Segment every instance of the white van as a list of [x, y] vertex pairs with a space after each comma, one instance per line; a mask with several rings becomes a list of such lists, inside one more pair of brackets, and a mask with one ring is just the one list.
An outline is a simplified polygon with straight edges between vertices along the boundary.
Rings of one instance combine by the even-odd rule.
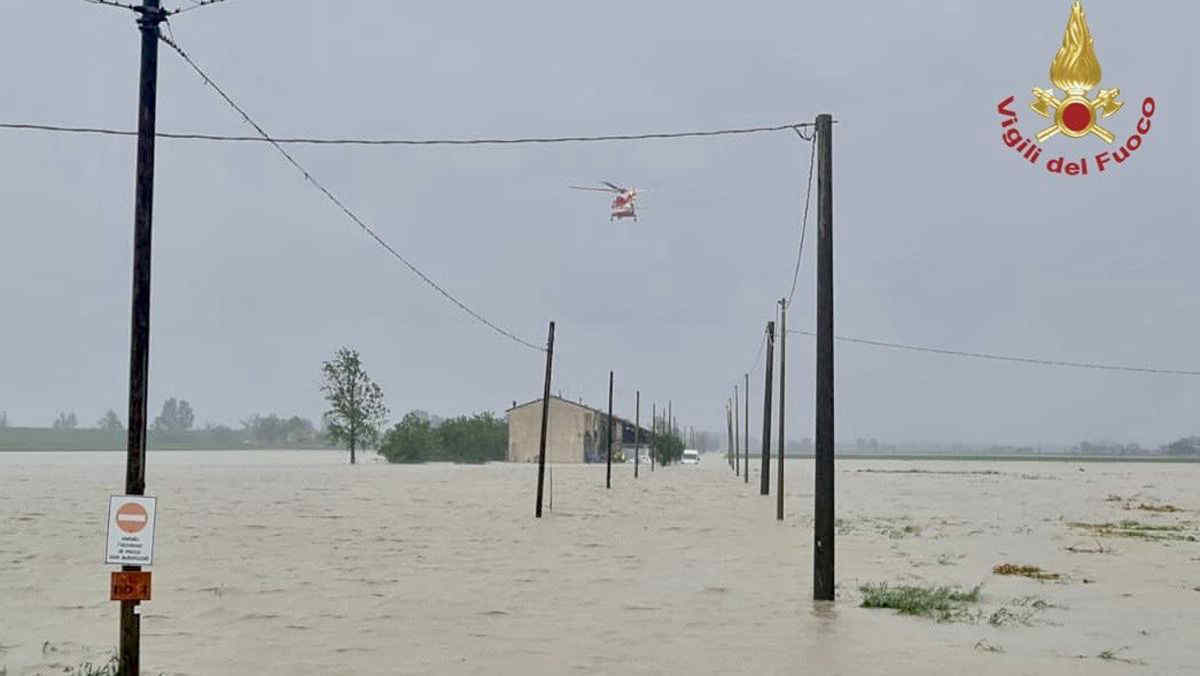
[[700, 460], [700, 455], [698, 451], [694, 449], [685, 449], [682, 454], [681, 460], [681, 464], [699, 464]]

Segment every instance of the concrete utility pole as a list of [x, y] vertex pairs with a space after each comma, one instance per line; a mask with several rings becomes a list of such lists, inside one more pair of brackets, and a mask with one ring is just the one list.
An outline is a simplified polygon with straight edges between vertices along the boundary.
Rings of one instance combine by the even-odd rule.
[[786, 441], [785, 426], [786, 343], [787, 327], [786, 323], [787, 299], [781, 299], [780, 354], [779, 397], [779, 430], [778, 449], [779, 453], [777, 475], [777, 520], [784, 520], [784, 465]]
[[769, 495], [770, 455], [771, 425], [773, 362], [775, 328], [775, 322], [770, 320], [767, 324], [767, 336], [765, 374], [764, 411], [760, 486], [760, 495]]
[[827, 113], [817, 116], [816, 129], [818, 184], [817, 318], [817, 339], [815, 425], [815, 486], [814, 577], [813, 594], [815, 600], [833, 600], [835, 592], [834, 559], [835, 516], [834, 505], [834, 431], [834, 322], [833, 261], [832, 116]]
[[[153, 206], [159, 26], [166, 16], [158, 0], [145, 0], [138, 10], [138, 24], [141, 34], [135, 204], [131, 315], [129, 398], [125, 491], [127, 495], [144, 496], [151, 284], [152, 218]], [[140, 671], [140, 615], [137, 611], [138, 601], [121, 601], [120, 616], [119, 666], [122, 676], [136, 676]], [[141, 571], [141, 566], [123, 566], [123, 571]]]
[[740, 429], [739, 418], [740, 401], [738, 385], [735, 384], [734, 390], [733, 407], [734, 419], [733, 424], [735, 472], [735, 477], [740, 476], [741, 472], [741, 460], [740, 437], [738, 433]]
[[608, 416], [607, 423], [607, 457], [606, 480], [606, 488], [611, 489], [612, 455], [612, 451], [613, 441], [612, 437], [613, 419], [613, 372], [610, 371]]
[[551, 321], [549, 325], [549, 331], [548, 335], [543, 399], [539, 448], [539, 462], [537, 492], [537, 499], [535, 511], [535, 518], [541, 518], [542, 514], [544, 480], [546, 464], [546, 447], [551, 381], [555, 323]]
[[639, 477], [640, 454], [640, 389], [636, 393], [635, 416], [635, 479]]

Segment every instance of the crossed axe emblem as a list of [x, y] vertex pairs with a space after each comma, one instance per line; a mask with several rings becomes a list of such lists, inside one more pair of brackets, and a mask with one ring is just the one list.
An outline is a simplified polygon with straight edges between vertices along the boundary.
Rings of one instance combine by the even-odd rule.
[[[1096, 99], [1090, 102], [1084, 97], [1070, 97], [1075, 99], [1082, 98], [1090, 108], [1093, 121], [1086, 133], [1092, 133], [1111, 144], [1116, 136], [1096, 122], [1100, 117], [1107, 118], [1118, 112], [1124, 104], [1116, 99], [1120, 96], [1120, 90], [1115, 88], [1100, 91]], [[1034, 111], [1046, 118], [1055, 119], [1057, 111], [1068, 102], [1057, 99], [1052, 90], [1033, 88], [1035, 100], [1030, 106]], [[1063, 130], [1058, 121], [1053, 125], [1038, 133], [1036, 137], [1040, 144]]]

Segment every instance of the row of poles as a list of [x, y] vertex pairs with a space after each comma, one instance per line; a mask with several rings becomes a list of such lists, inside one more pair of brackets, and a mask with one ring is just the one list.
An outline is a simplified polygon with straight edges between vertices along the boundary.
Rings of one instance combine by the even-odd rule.
[[[822, 113], [816, 120], [818, 195], [816, 388], [815, 411], [815, 474], [813, 598], [817, 600], [834, 600], [834, 572], [834, 343], [832, 163], [832, 116]], [[776, 518], [781, 522], [784, 517], [784, 477], [786, 442], [786, 347], [788, 298], [779, 300], [780, 312], [779, 403], [776, 508]], [[748, 485], [750, 472], [749, 403], [749, 373], [745, 377], [744, 408], [741, 417], [744, 424], [744, 443], [739, 444], [737, 436], [739, 396], [738, 386], [734, 385], [734, 397], [727, 401], [728, 457], [732, 471]], [[760, 473], [760, 495], [769, 496], [770, 476], [770, 455], [774, 350], [776, 340], [775, 321], [768, 321], [766, 327], [766, 359], [764, 383], [763, 428]]]
[[[552, 320], [549, 324], [547, 343], [541, 421], [539, 440], [538, 471], [535, 511], [535, 518], [542, 518], [546, 468], [546, 451], [548, 424], [550, 413], [550, 395], [552, 378], [555, 326]], [[613, 429], [614, 425], [613, 402], [614, 372], [610, 370], [608, 392], [608, 413], [606, 423], [606, 471], [605, 484], [607, 490], [612, 488], [612, 471]], [[673, 415], [673, 402], [668, 402], [665, 418], [659, 418], [656, 404], [652, 406], [652, 427], [650, 443], [654, 447], [654, 436], [667, 429], [670, 434], [677, 434], [677, 423]], [[639, 478], [641, 447], [640, 406], [640, 390], [636, 390], [634, 434], [634, 478]], [[655, 456], [653, 451], [650, 455], [650, 468], [653, 473], [655, 466]]]

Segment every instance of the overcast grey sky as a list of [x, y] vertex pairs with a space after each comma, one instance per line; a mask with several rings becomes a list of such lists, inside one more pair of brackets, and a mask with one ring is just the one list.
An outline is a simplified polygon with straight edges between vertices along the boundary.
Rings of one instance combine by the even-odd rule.
[[[1200, 319], [1193, 39], [1200, 15], [1194, 3], [1090, 0], [1085, 4], [1107, 87], [1120, 87], [1126, 108], [1105, 124], [1122, 138], [1133, 132], [1144, 96], [1159, 102], [1151, 133], [1129, 163], [1102, 176], [1054, 177], [1003, 146], [996, 103], [1011, 94], [1027, 135], [1046, 125], [1028, 109], [1031, 87], [1044, 87], [1068, 15], [1068, 1], [800, 3], [796, 2], [417, 3], [232, 0], [172, 20], [179, 43], [274, 135], [441, 137], [621, 133], [731, 127], [810, 120], [821, 111], [835, 114], [836, 329], [840, 334], [966, 350], [1196, 370]], [[558, 321], [556, 392], [603, 406], [609, 368], [616, 370], [618, 410], [632, 415], [635, 387], [646, 405], [671, 399], [680, 422], [720, 429], [725, 398], [750, 365], [764, 323], [790, 285], [808, 168], [808, 146], [791, 132], [715, 139], [508, 147], [294, 147], [296, 157], [409, 258], [482, 313], [533, 342], [544, 342], [547, 320]], [[163, 140], [157, 155], [150, 390], [152, 417], [169, 395], [189, 399], [202, 422], [234, 423], [252, 411], [319, 416], [318, 365], [341, 345], [357, 346], [397, 418], [413, 407], [444, 415], [493, 409], [540, 396], [543, 356], [496, 336], [430, 290], [362, 233], [266, 145]], [[85, 424], [127, 404], [134, 139], [0, 131], [0, 298], [0, 405], [14, 425], [48, 425], [59, 410], [75, 410]], [[1156, 444], [1200, 431], [1200, 379], [1096, 372], [966, 360], [841, 344], [837, 348], [838, 438], [1045, 443], [1105, 439]], [[139, 38], [130, 13], [68, 0], [8, 2], [0, 22], [0, 120], [134, 128]], [[246, 134], [250, 131], [169, 49], [160, 54], [159, 130]], [[789, 434], [812, 436], [813, 340], [795, 335], [789, 344]], [[640, 222], [608, 223], [606, 196], [565, 189], [602, 178], [647, 188]], [[814, 248], [806, 252], [790, 325], [814, 327]], [[1106, 148], [1101, 140], [1058, 138], [1045, 142], [1045, 155], [1090, 156]], [[752, 406], [762, 408], [761, 368], [752, 379]]]

